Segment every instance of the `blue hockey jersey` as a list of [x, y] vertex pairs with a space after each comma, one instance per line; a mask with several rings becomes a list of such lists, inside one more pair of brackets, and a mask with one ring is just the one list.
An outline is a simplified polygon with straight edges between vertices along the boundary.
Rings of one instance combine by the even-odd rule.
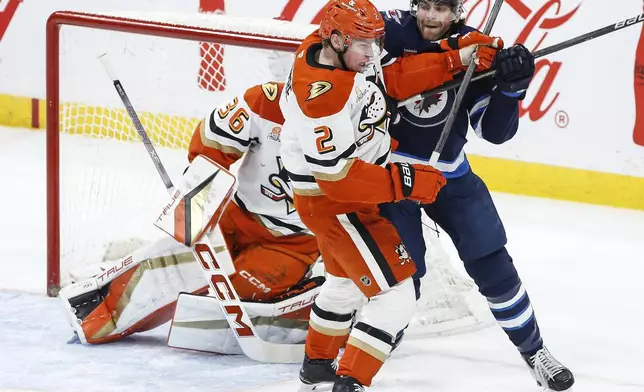
[[[437, 168], [442, 171], [446, 178], [458, 177], [469, 171], [469, 164], [463, 148], [467, 141], [468, 122], [478, 136], [494, 144], [500, 144], [512, 138], [518, 129], [518, 99], [505, 95], [497, 89], [493, 78], [487, 78], [470, 84], [449, 137], [441, 154]], [[395, 124], [390, 124], [389, 131], [392, 137], [400, 143], [392, 155], [391, 160], [426, 164], [437, 143], [455, 99], [456, 90], [450, 90], [399, 108], [400, 120]], [[391, 10], [382, 13], [385, 20], [385, 48], [391, 58], [383, 57], [383, 65], [395, 58], [415, 53], [437, 51], [437, 45], [424, 40], [417, 29], [416, 18], [407, 11]], [[476, 29], [461, 24], [455, 26], [449, 34], [465, 34]]]

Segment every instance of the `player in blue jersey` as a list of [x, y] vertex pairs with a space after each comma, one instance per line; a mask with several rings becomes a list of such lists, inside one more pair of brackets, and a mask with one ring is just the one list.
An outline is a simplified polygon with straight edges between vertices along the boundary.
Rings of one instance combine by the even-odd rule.
[[[381, 205], [381, 213], [395, 225], [401, 237], [417, 264], [417, 273], [414, 277], [418, 296], [420, 292], [420, 278], [425, 274], [424, 255], [426, 250], [422, 230], [421, 215], [423, 210], [450, 236], [468, 273], [474, 280], [485, 297], [494, 316], [527, 363], [538, 384], [549, 390], [561, 391], [569, 389], [575, 381], [572, 373], [552, 356], [544, 346], [530, 300], [506, 249], [506, 233], [486, 185], [472, 170], [463, 149], [470, 124], [476, 135], [494, 144], [501, 144], [511, 139], [517, 132], [519, 120], [519, 101], [523, 98], [535, 71], [534, 56], [522, 45], [518, 44], [493, 54], [497, 76], [471, 83], [437, 166], [448, 180], [433, 204], [421, 206], [409, 200]], [[436, 51], [454, 44], [457, 36], [462, 36], [476, 29], [465, 25], [462, 19], [462, 0], [411, 0], [410, 11], [392, 10], [383, 13], [386, 23], [385, 49], [394, 58], [410, 53]], [[389, 128], [392, 137], [399, 143], [392, 157], [393, 162], [426, 163], [435, 147], [455, 98], [456, 91], [451, 90], [402, 107], [399, 111], [400, 120]]]

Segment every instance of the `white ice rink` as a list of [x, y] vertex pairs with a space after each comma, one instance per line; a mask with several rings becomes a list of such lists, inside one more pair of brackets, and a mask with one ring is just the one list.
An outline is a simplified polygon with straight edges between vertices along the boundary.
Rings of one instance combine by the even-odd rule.
[[[44, 133], [0, 128], [0, 209], [0, 389], [52, 391], [206, 391], [221, 392], [234, 391], [269, 392], [296, 391], [298, 365], [274, 365], [257, 363], [241, 356], [219, 356], [173, 349], [165, 346], [166, 327], [114, 344], [88, 347], [65, 343], [71, 335], [57, 300], [45, 297], [45, 194]], [[509, 237], [508, 248], [531, 296], [544, 339], [553, 354], [575, 372], [577, 392], [644, 392], [644, 212], [617, 209], [499, 194], [494, 194]], [[513, 347], [499, 328], [494, 326], [481, 331], [448, 337], [406, 340], [385, 365], [370, 391], [431, 392], [518, 392], [539, 390]]]

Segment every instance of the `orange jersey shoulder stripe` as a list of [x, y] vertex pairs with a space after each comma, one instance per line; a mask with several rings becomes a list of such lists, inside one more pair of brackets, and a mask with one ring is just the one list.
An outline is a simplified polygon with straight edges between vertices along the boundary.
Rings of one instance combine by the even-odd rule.
[[268, 82], [261, 85], [257, 85], [248, 89], [244, 95], [244, 99], [251, 110], [260, 117], [269, 121], [279, 124], [284, 124], [284, 118], [279, 106], [279, 101], [284, 85], [283, 83], [272, 82]]
[[316, 53], [322, 49], [322, 43], [317, 30], [305, 39], [297, 50], [292, 78], [292, 87], [302, 112], [309, 118], [319, 118], [328, 116], [339, 112], [346, 104], [353, 88], [355, 72], [345, 71], [334, 67], [319, 64], [315, 58]]
[[243, 153], [232, 148], [220, 145], [216, 142], [208, 141], [205, 135], [206, 126], [202, 120], [196, 128], [191, 138], [188, 153], [188, 159], [190, 163], [198, 155], [203, 155], [208, 157], [227, 169], [241, 157]]

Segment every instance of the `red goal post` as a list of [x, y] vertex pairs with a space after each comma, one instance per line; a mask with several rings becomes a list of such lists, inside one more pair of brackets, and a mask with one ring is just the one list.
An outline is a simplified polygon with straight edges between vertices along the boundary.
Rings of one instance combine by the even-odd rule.
[[[89, 264], [123, 257], [142, 244], [154, 241], [164, 234], [151, 224], [167, 197], [166, 191], [142, 145], [109, 80], [96, 57], [108, 50], [114, 67], [119, 69], [123, 84], [170, 176], [178, 179], [185, 167], [188, 142], [198, 121], [224, 100], [240, 93], [250, 86], [272, 80], [283, 81], [292, 61], [292, 54], [301, 42], [317, 26], [270, 19], [240, 18], [225, 15], [205, 14], [182, 15], [141, 12], [94, 14], [60, 11], [50, 15], [46, 28], [47, 108], [46, 162], [47, 170], [47, 295], [56, 296], [61, 286], [69, 282], [67, 271]], [[429, 231], [424, 235], [428, 243], [426, 259], [428, 273], [423, 280], [423, 296], [417, 305], [417, 312], [410, 325], [410, 334], [443, 334], [477, 328], [491, 320], [484, 298], [479, 295], [473, 282], [457, 271], [433, 232]], [[211, 52], [217, 51], [210, 64], [202, 57], [204, 44], [218, 45]], [[204, 79], [203, 74], [221, 71], [222, 67], [226, 68], [225, 78], [213, 74]]]
[[[59, 153], [60, 117], [60, 29], [65, 26], [73, 26], [119, 32], [225, 45], [291, 52], [295, 51], [303, 38], [302, 34], [285, 35], [284, 32], [293, 33], [294, 29], [284, 28], [293, 23], [282, 21], [262, 21], [268, 26], [268, 32], [251, 32], [220, 27], [210, 27], [152, 20], [139, 19], [101, 14], [93, 14], [64, 11], [59, 11], [52, 14], [47, 21], [46, 34], [46, 71], [47, 129], [46, 143], [47, 177], [47, 294], [55, 297], [60, 287], [61, 276], [60, 199], [60, 157]], [[202, 15], [211, 19], [217, 24], [218, 15]], [[231, 27], [234, 23], [221, 23]]]

